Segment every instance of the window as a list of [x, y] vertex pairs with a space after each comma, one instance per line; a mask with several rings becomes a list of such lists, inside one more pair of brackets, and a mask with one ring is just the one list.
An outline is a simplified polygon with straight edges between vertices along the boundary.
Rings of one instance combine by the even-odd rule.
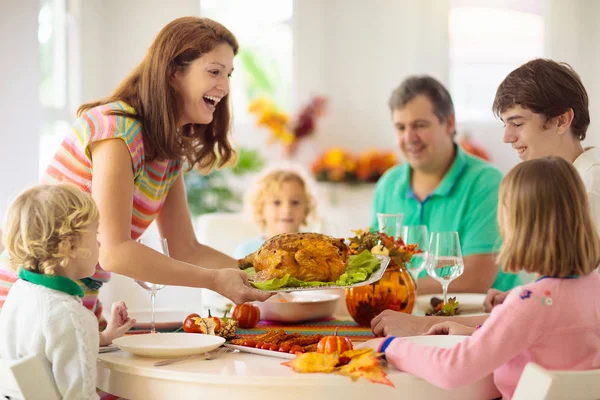
[[39, 51], [41, 75], [39, 91], [39, 97], [43, 112], [43, 121], [40, 136], [39, 159], [39, 174], [42, 176], [65, 135], [70, 129], [75, 109], [79, 103], [78, 94], [77, 76], [79, 76], [78, 65], [75, 55], [77, 33], [74, 18], [78, 0], [41, 0], [38, 21], [38, 31]]
[[292, 57], [293, 45], [291, 24], [293, 12], [293, 0], [201, 0], [201, 15], [215, 20], [226, 26], [236, 37], [240, 45], [240, 52], [236, 58], [231, 83], [232, 100], [236, 123], [247, 123], [255, 120], [247, 111], [249, 102], [256, 97], [263, 96], [271, 98], [285, 111], [291, 107]]
[[449, 40], [450, 89], [455, 105], [457, 118], [462, 121], [482, 121], [494, 119], [491, 108], [497, 87], [507, 74], [530, 59], [543, 56], [543, 37], [544, 25], [541, 13], [542, 0], [505, 1], [501, 0], [451, 0], [449, 19]]

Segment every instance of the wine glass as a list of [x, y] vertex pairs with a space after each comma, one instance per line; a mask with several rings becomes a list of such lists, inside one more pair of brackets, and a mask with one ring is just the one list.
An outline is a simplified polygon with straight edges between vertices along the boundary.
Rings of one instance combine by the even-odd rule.
[[448, 287], [451, 281], [459, 277], [464, 272], [464, 262], [462, 256], [458, 232], [432, 232], [431, 234], [427, 257], [425, 262], [427, 271], [430, 276], [441, 283], [443, 291], [443, 298], [444, 304], [447, 304], [447, 293]]
[[[136, 279], [135, 282], [150, 293], [151, 299], [151, 333], [156, 333], [155, 324], [155, 297], [157, 292], [161, 289], [165, 287], [165, 285], [142, 281]], [[169, 252], [166, 238], [145, 238], [136, 240], [140, 243], [169, 257]]]
[[416, 244], [421, 252], [413, 254], [410, 262], [406, 265], [413, 278], [416, 283], [420, 274], [426, 267], [425, 260], [427, 256], [429, 236], [427, 226], [423, 225], [406, 225], [402, 227], [402, 238], [406, 244]]
[[377, 213], [378, 223], [378, 228], [379, 232], [384, 233], [392, 238], [397, 239], [401, 237], [401, 230], [404, 214], [395, 213], [395, 214]]

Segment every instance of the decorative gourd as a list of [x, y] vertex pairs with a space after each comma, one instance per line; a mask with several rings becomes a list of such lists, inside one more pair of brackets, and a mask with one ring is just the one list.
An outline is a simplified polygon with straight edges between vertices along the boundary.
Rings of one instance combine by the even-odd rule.
[[329, 354], [334, 353], [341, 354], [348, 350], [352, 350], [353, 346], [351, 340], [347, 337], [342, 336], [338, 336], [338, 329], [337, 327], [333, 336], [326, 336], [322, 338], [319, 342], [317, 346], [317, 352], [320, 353]]
[[260, 309], [253, 304], [249, 303], [245, 303], [235, 307], [232, 314], [233, 319], [237, 320], [240, 328], [246, 329], [253, 328], [257, 325], [260, 319]]
[[190, 314], [184, 321], [183, 326], [183, 330], [188, 333], [198, 333], [214, 335], [221, 330], [222, 323], [220, 319], [216, 317], [212, 317], [209, 310], [209, 318], [202, 318], [197, 314]]

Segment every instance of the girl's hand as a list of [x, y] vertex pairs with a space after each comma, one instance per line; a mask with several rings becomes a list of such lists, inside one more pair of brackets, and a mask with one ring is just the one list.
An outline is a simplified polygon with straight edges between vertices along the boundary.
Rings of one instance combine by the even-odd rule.
[[274, 293], [263, 292], [251, 287], [248, 280], [248, 275], [243, 271], [237, 269], [225, 268], [227, 269], [214, 270], [215, 277], [215, 291], [226, 297], [236, 304], [240, 304], [253, 301], [264, 301], [271, 297]]
[[100, 333], [100, 345], [102, 346], [111, 344], [113, 340], [124, 335], [129, 330], [133, 327], [137, 320], [129, 318], [126, 304], [121, 301], [112, 304], [111, 313], [106, 329]]
[[483, 306], [485, 312], [489, 313], [496, 306], [502, 304], [505, 299], [509, 293], [509, 291], [505, 292], [502, 292], [495, 289], [489, 289], [484, 300]]
[[425, 333], [422, 335], [457, 335], [470, 336], [475, 330], [475, 328], [463, 325], [455, 322], [446, 321], [434, 325]]

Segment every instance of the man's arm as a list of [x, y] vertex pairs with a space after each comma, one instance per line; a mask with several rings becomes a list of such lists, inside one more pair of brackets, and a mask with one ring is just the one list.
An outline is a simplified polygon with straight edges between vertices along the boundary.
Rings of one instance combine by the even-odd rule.
[[[495, 281], [499, 268], [495, 261], [496, 254], [476, 254], [464, 257], [464, 271], [462, 275], [450, 283], [449, 291], [453, 293], [486, 293]], [[430, 276], [417, 281], [419, 295], [441, 293], [441, 284]]]

